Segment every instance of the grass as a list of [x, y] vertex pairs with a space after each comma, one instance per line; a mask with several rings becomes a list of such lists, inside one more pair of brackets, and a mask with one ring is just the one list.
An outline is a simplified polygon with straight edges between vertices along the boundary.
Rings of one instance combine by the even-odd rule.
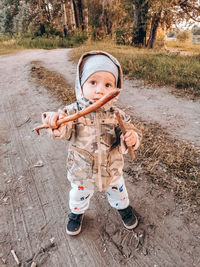
[[33, 37], [29, 36], [31, 35], [17, 36], [13, 37], [5, 36], [0, 35], [0, 46], [1, 54], [3, 54], [3, 52], [8, 53], [8, 51], [19, 49], [32, 49], [36, 48], [43, 49], [66, 48], [73, 47], [79, 45], [85, 41], [87, 37], [85, 33], [77, 30], [72, 34], [74, 35], [69, 35], [68, 37], [64, 38], [58, 36], [52, 35], [46, 36], [48, 35]]
[[72, 41], [67, 39], [63, 39], [59, 37], [53, 38], [55, 37], [46, 38], [48, 37], [39, 37], [33, 38], [29, 37], [27, 38], [23, 38], [18, 42], [20, 47], [26, 48], [30, 48], [32, 49], [36, 48], [41, 49], [52, 49], [60, 47], [63, 48], [69, 47], [73, 47], [73, 43]]
[[1, 48], [3, 49], [0, 48], [0, 55], [12, 54], [17, 52], [20, 50], [18, 49], [5, 49]]
[[18, 44], [16, 39], [14, 38], [2, 37], [0, 34], [0, 55], [9, 54], [17, 52], [19, 49], [20, 51], [20, 46]]
[[195, 53], [200, 54], [200, 44], [194, 44], [190, 42], [186, 42], [174, 41], [166, 41], [165, 43], [168, 48], [173, 48], [182, 50], [187, 51], [193, 53]]
[[[122, 46], [116, 45], [111, 42], [86, 42], [85, 44], [72, 50], [71, 57], [76, 63], [83, 52], [94, 50], [103, 50], [108, 52], [112, 54], [117, 57], [121, 64], [125, 75], [130, 78], [141, 79], [151, 83], [154, 83], [160, 85], [169, 85], [174, 87], [178, 89], [178, 93], [190, 96], [194, 98], [200, 97], [200, 59], [198, 55], [183, 56], [154, 50], [142, 49], [135, 48], [130, 46]], [[199, 54], [200, 52], [200, 45], [199, 47]]]
[[132, 164], [125, 167], [124, 171], [132, 177], [132, 181], [143, 180], [145, 176], [152, 184], [157, 184], [171, 191], [176, 196], [176, 200], [186, 204], [195, 211], [199, 212], [200, 196], [200, 170], [199, 161], [200, 151], [191, 145], [173, 138], [168, 134], [167, 130], [163, 128], [157, 123], [148, 123], [132, 117], [135, 126], [143, 131], [143, 140], [139, 150], [137, 151], [136, 160]]

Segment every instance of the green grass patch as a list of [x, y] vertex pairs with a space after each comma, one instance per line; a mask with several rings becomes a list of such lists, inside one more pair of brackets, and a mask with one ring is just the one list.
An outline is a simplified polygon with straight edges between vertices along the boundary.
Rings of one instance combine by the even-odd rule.
[[73, 47], [73, 41], [70, 39], [63, 39], [59, 37], [53, 38], [55, 37], [48, 37], [50, 38], [44, 37], [29, 38], [31, 37], [27, 38], [24, 38], [20, 39], [18, 43], [20, 47], [25, 48], [30, 48], [35, 49], [33, 48], [45, 49], [64, 48]]
[[30, 34], [27, 34], [23, 36], [16, 36], [12, 37], [0, 35], [0, 46], [1, 54], [6, 53], [7, 53], [8, 49], [9, 51], [17, 49], [32, 49], [36, 48], [43, 49], [66, 48], [68, 48], [76, 46], [82, 44], [87, 38], [87, 36], [85, 32], [79, 31], [77, 30], [72, 34], [66, 37], [66, 38], [58, 36], [52, 35], [47, 36], [47, 35], [40, 36], [34, 37], [30, 36]]
[[83, 45], [72, 50], [71, 57], [76, 63], [83, 52], [94, 50], [101, 50], [106, 51], [110, 53], [116, 57], [120, 62], [122, 66], [124, 74], [129, 78], [140, 79], [153, 83], [160, 85], [168, 85], [173, 86], [178, 89], [184, 94], [190, 95], [194, 97], [200, 96], [200, 59], [197, 55], [185, 56], [170, 54], [163, 52], [155, 51], [157, 50], [140, 49], [129, 46], [118, 46], [110, 42], [96, 42], [92, 43], [88, 42]]

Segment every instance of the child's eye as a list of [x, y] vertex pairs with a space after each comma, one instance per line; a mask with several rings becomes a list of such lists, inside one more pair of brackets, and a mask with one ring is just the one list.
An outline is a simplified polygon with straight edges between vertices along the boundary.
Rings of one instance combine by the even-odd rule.
[[89, 82], [93, 85], [95, 85], [97, 83], [94, 81]]
[[109, 83], [105, 83], [107, 84], [105, 86], [108, 88], [113, 86]]

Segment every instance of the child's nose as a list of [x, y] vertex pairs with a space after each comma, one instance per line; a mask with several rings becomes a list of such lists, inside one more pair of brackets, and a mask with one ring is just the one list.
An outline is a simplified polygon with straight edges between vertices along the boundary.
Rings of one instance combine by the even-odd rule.
[[103, 93], [103, 89], [102, 85], [98, 85], [96, 88], [96, 93]]

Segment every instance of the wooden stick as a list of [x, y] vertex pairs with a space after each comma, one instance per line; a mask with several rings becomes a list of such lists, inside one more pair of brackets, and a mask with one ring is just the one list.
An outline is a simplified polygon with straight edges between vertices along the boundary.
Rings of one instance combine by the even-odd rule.
[[[126, 131], [124, 124], [124, 123], [119, 112], [120, 111], [116, 112], [115, 113], [115, 114], [119, 123], [120, 127], [122, 131], [123, 135], [125, 135]], [[131, 159], [133, 159], [134, 161], [135, 157], [134, 151], [132, 147], [132, 146], [126, 146], [128, 147], [128, 151], [131, 157]]]
[[19, 264], [20, 266], [20, 263], [18, 257], [17, 258], [16, 254], [14, 250], [11, 250], [11, 252], [18, 266]]
[[[115, 97], [120, 93], [120, 89], [115, 89], [108, 94], [104, 96], [100, 99], [88, 107], [83, 110], [77, 112], [77, 113], [67, 116], [64, 118], [57, 121], [57, 126], [56, 128], [60, 125], [67, 122], [75, 120], [92, 112], [96, 110], [101, 107]], [[39, 134], [39, 130], [46, 128], [50, 128], [49, 125], [44, 124], [44, 125], [37, 126], [34, 130]]]

